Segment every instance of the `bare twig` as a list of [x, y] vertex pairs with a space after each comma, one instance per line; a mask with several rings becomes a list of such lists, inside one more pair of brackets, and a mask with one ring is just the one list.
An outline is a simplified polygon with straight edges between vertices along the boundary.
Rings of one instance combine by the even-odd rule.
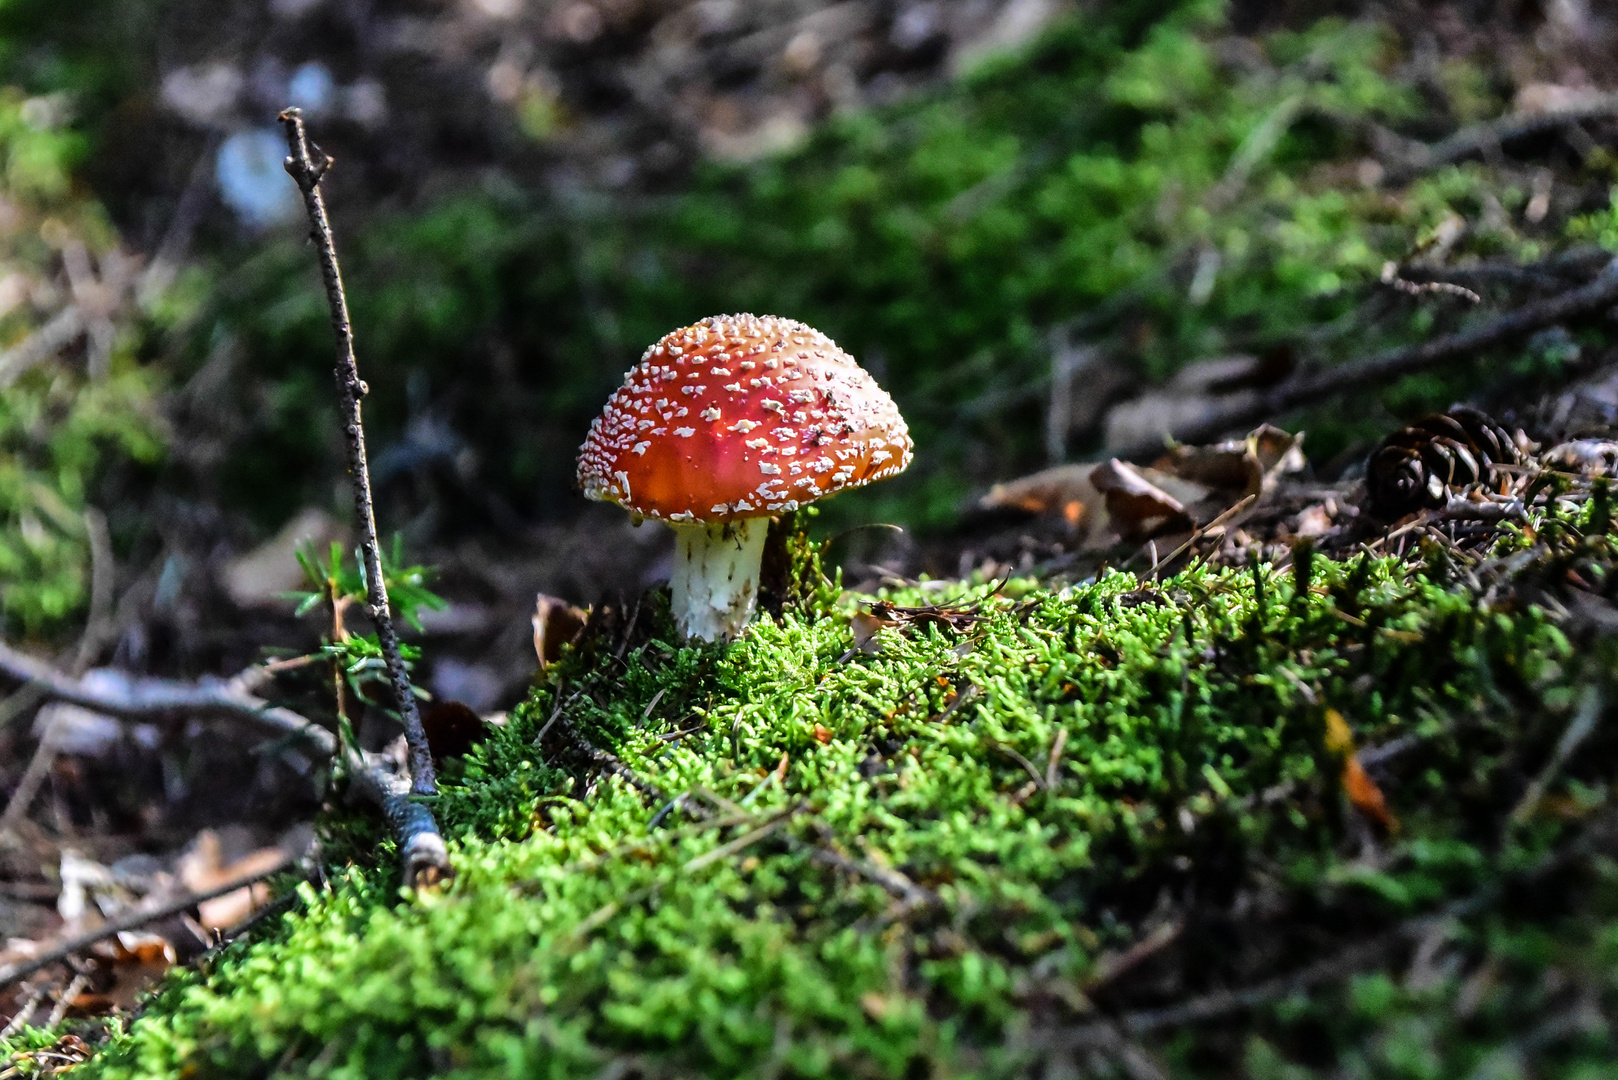
[[95, 659], [112, 625], [116, 569], [109, 530], [105, 515], [98, 509], [91, 507], [84, 512], [83, 518], [91, 556], [91, 589], [89, 613], [70, 671], [75, 676], [82, 675]]
[[0, 989], [51, 965], [62, 961], [101, 941], [186, 911], [205, 901], [230, 893], [284, 871], [296, 864], [296, 856], [288, 855], [271, 867], [239, 877], [210, 889], [178, 897], [159, 904], [139, 906], [96, 928], [62, 942], [44, 953], [0, 970]]
[[1045, 777], [1045, 789], [1053, 791], [1059, 786], [1061, 761], [1069, 736], [1067, 728], [1063, 727], [1058, 729], [1049, 755]]
[[[1183, 442], [1205, 442], [1233, 429], [1245, 429], [1253, 423], [1364, 386], [1382, 384], [1527, 335], [1548, 326], [1589, 315], [1618, 304], [1618, 260], [1612, 260], [1593, 282], [1545, 300], [1527, 304], [1475, 327], [1406, 348], [1396, 349], [1360, 363], [1346, 364], [1295, 376], [1264, 394], [1239, 396], [1210, 410], [1194, 423], [1164, 434]], [[1119, 458], [1141, 458], [1162, 452], [1161, 438], [1125, 448]]]
[[72, 1004], [89, 983], [89, 975], [85, 972], [81, 971], [76, 973], [66, 988], [62, 990], [44, 1026], [48, 1029], [53, 1029], [61, 1024]]
[[1511, 141], [1568, 127], [1583, 121], [1618, 115], [1618, 92], [1591, 96], [1589, 100], [1570, 107], [1529, 114], [1515, 113], [1463, 128], [1444, 139], [1431, 145], [1413, 144], [1408, 161], [1387, 171], [1385, 182], [1392, 184], [1404, 183], [1420, 174], [1480, 153], [1486, 153]]
[[52, 356], [78, 338], [85, 330], [85, 319], [77, 304], [72, 304], [61, 310], [36, 331], [15, 346], [0, 353], [0, 389], [8, 388], [19, 377], [35, 365]]
[[989, 746], [994, 749], [1009, 757], [1024, 769], [1031, 778], [1037, 789], [1042, 790], [1046, 787], [1045, 778], [1029, 759], [1014, 748], [1006, 744], [998, 742], [990, 742]]
[[[44, 696], [128, 719], [156, 718], [167, 714], [190, 715], [210, 713], [253, 722], [282, 738], [292, 737], [310, 743], [320, 757], [330, 757], [337, 750], [337, 739], [330, 732], [289, 709], [268, 704], [252, 694], [278, 671], [296, 664], [269, 665], [252, 668], [229, 680], [206, 678], [194, 683], [131, 676], [116, 672], [92, 673], [91, 677], [75, 679], [54, 670], [50, 666], [0, 643], [0, 672], [38, 688]], [[395, 778], [380, 760], [350, 750], [345, 756], [357, 794], [375, 804], [385, 814], [399, 845], [408, 882], [426, 884], [449, 876], [447, 852], [428, 808], [411, 800], [408, 782]], [[49, 731], [41, 741], [42, 758], [48, 766]], [[8, 806], [4, 824], [13, 825], [16, 814]], [[18, 803], [27, 779], [11, 799]]]
[[566, 716], [558, 713], [546, 724], [547, 730], [554, 724], [557, 731], [574, 751], [599, 770], [619, 777], [646, 796], [658, 801], [664, 800], [665, 795], [657, 786], [641, 777], [626, 765], [615, 755], [593, 745]]
[[870, 861], [846, 856], [824, 846], [790, 838], [789, 846], [807, 852], [812, 860], [835, 869], [867, 878], [887, 891], [908, 908], [942, 906], [942, 900], [936, 893], [917, 884], [907, 876], [895, 870], [880, 866]]
[[1237, 149], [1220, 180], [1204, 197], [1204, 207], [1211, 212], [1218, 212], [1234, 202], [1246, 186], [1254, 170], [1268, 159], [1303, 111], [1306, 99], [1302, 93], [1295, 93], [1282, 101], [1250, 132]]
[[280, 114], [290, 154], [283, 164], [302, 194], [311, 225], [311, 237], [318, 254], [336, 342], [336, 378], [342, 410], [356, 511], [361, 531], [361, 550], [367, 584], [367, 612], [377, 629], [379, 642], [387, 665], [409, 749], [412, 791], [419, 796], [437, 793], [431, 755], [392, 620], [381, 564], [362, 421], [361, 398], [369, 390], [358, 374], [351, 326], [330, 224], [319, 183], [334, 160], [316, 148], [320, 161], [313, 160], [300, 109], [290, 108]]
[[1385, 284], [1407, 295], [1418, 297], [1435, 294], [1455, 296], [1475, 305], [1482, 302], [1481, 295], [1465, 286], [1444, 280], [1415, 281], [1404, 276], [1396, 262], [1390, 260], [1384, 264], [1380, 280]]
[[1594, 731], [1602, 715], [1604, 701], [1599, 685], [1593, 684], [1587, 688], [1579, 710], [1565, 730], [1550, 759], [1530, 784], [1508, 819], [1511, 824], [1520, 824], [1530, 819], [1538, 809], [1551, 785], [1574, 752]]
[[0, 1030], [0, 1039], [8, 1038], [25, 1026], [31, 1021], [40, 1004], [44, 1001], [48, 993], [44, 987], [32, 990], [27, 1000], [22, 1006]]
[[1121, 952], [1102, 954], [1084, 985], [1085, 992], [1092, 993], [1122, 976], [1175, 942], [1187, 927], [1184, 919], [1174, 919], [1159, 925]]
[[57, 747], [56, 721], [52, 720], [46, 725], [31, 759], [0, 816], [0, 839], [10, 834], [29, 808], [48, 774], [55, 758]]
[[1198, 526], [1185, 541], [1160, 562], [1161, 570], [1166, 572], [1176, 559], [1192, 547], [1196, 542], [1216, 529], [1221, 529], [1232, 519], [1250, 507], [1258, 498], [1258, 494], [1250, 494], [1241, 499], [1204, 526]]
[[1587, 280], [1611, 260], [1611, 253], [1595, 246], [1578, 246], [1537, 261], [1525, 264], [1506, 260], [1490, 261], [1457, 266], [1436, 265], [1425, 261], [1408, 262], [1399, 267], [1399, 275], [1410, 282], [1448, 281], [1478, 289], [1495, 285], [1560, 290]]
[[1439, 520], [1454, 520], [1496, 523], [1509, 520], [1527, 521], [1527, 511], [1518, 499], [1474, 500], [1461, 497], [1452, 497], [1436, 515]]
[[726, 859], [767, 838], [776, 832], [804, 807], [801, 802], [779, 810], [757, 827], [734, 839], [684, 863], [681, 868], [681, 873], [692, 873], [716, 862]]
[[128, 719], [154, 718], [170, 712], [212, 713], [250, 721], [274, 735], [305, 740], [326, 756], [332, 755], [336, 744], [332, 734], [291, 710], [271, 705], [251, 692], [266, 681], [270, 673], [255, 667], [230, 680], [207, 677], [193, 683], [101, 672], [77, 679], [60, 673], [47, 664], [0, 642], [0, 674], [39, 687], [47, 697]]
[[[788, 848], [807, 854], [815, 862], [858, 876], [863, 876], [885, 889], [909, 909], [942, 905], [942, 900], [936, 893], [919, 885], [899, 871], [880, 866], [870, 861], [846, 856], [825, 845], [808, 841], [790, 835], [784, 838]], [[740, 805], [705, 788], [693, 788], [691, 793], [741, 820], [748, 820], [750, 816]], [[701, 819], [710, 812], [692, 802], [687, 807]]]

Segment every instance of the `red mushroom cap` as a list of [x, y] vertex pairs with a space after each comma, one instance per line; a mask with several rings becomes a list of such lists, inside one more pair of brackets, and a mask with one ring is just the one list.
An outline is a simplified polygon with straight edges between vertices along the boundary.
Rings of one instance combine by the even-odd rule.
[[857, 487], [902, 472], [913, 455], [907, 428], [893, 401], [855, 361], [822, 333], [794, 320], [745, 315], [715, 316], [667, 335], [647, 351], [592, 425], [578, 460], [578, 480], [588, 498], [615, 502], [640, 515], [677, 522], [708, 522], [758, 517], [791, 510], [845, 488]]

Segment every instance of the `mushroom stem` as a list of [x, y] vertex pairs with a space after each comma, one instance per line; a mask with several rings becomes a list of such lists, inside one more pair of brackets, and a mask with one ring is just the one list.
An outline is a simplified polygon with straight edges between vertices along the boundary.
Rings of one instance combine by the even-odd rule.
[[729, 521], [672, 525], [676, 535], [676, 554], [671, 578], [672, 612], [680, 631], [688, 638], [710, 641], [727, 640], [735, 637], [750, 618], [756, 604], [763, 549], [769, 522], [765, 517]]

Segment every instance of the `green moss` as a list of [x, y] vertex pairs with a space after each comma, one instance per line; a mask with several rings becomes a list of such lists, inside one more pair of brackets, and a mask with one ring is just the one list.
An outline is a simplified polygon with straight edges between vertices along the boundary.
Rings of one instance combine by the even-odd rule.
[[[437, 804], [459, 876], [445, 892], [400, 897], [388, 843], [368, 842], [378, 862], [339, 871], [262, 943], [231, 948], [205, 972], [179, 975], [84, 1072], [103, 1077], [298, 1075], [359, 1077], [644, 1075], [809, 1076], [1014, 1075], [1041, 1055], [1039, 1035], [1085, 1022], [1102, 962], [1168, 911], [1184, 911], [1215, 936], [1190, 941], [1200, 983], [1250, 982], [1267, 965], [1294, 969], [1340, 940], [1493, 888], [1538, 858], [1586, 807], [1602, 802], [1618, 741], [1603, 730], [1552, 784], [1560, 812], [1500, 833], [1526, 767], [1544, 761], [1589, 686], [1610, 684], [1610, 641], [1581, 655], [1537, 608], [1493, 609], [1387, 559], [1312, 560], [1305, 594], [1290, 571], [1196, 569], [1153, 587], [1122, 573], [1054, 593], [1021, 581], [988, 598], [983, 587], [909, 590], [891, 599], [981, 604], [982, 619], [963, 633], [917, 622], [880, 632], [876, 653], [856, 650], [842, 613], [761, 622], [729, 649], [678, 647], [658, 611], [650, 638], [600, 640], [566, 659], [507, 723], [447, 778]], [[1160, 1047], [1187, 1074], [1240, 1057], [1278, 1069], [1322, 1030], [1329, 1037], [1311, 1052], [1409, 1076], [1509, 1049], [1513, 1031], [1437, 1017], [1465, 986], [1440, 978], [1429, 988], [1363, 979], [1260, 1011], [1247, 1023]], [[1533, 976], [1571, 956], [1593, 973], [1613, 932], [1606, 899], [1569, 915], [1481, 906], [1454, 920], [1456, 938]], [[1353, 854], [1354, 814], [1345, 808], [1324, 736], [1324, 709], [1342, 711], [1361, 745], [1411, 740], [1388, 797], [1403, 826], [1369, 861]], [[566, 744], [534, 745], [558, 702], [575, 729], [618, 756], [648, 790], [569, 764]], [[1513, 1012], [1523, 979], [1511, 975], [1479, 1015], [1533, 1018], [1554, 1000]], [[1257, 926], [1233, 914], [1259, 893], [1276, 914]], [[1592, 1032], [1569, 1062], [1613, 1048]], [[371, 827], [345, 818], [345, 850]]]

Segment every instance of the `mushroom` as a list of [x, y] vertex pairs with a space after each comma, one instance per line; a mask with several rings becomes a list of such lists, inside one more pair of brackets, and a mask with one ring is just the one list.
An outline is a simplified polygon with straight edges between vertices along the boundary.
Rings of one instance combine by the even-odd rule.
[[578, 480], [588, 498], [619, 503], [637, 517], [663, 520], [675, 530], [677, 547], [671, 585], [673, 616], [688, 638], [722, 640], [736, 636], [753, 612], [769, 518], [838, 492], [897, 474], [908, 465], [913, 451], [907, 428], [893, 401], [855, 361], [823, 334], [793, 319], [741, 315], [712, 317], [669, 334], [649, 348], [594, 422], [579, 454]]

